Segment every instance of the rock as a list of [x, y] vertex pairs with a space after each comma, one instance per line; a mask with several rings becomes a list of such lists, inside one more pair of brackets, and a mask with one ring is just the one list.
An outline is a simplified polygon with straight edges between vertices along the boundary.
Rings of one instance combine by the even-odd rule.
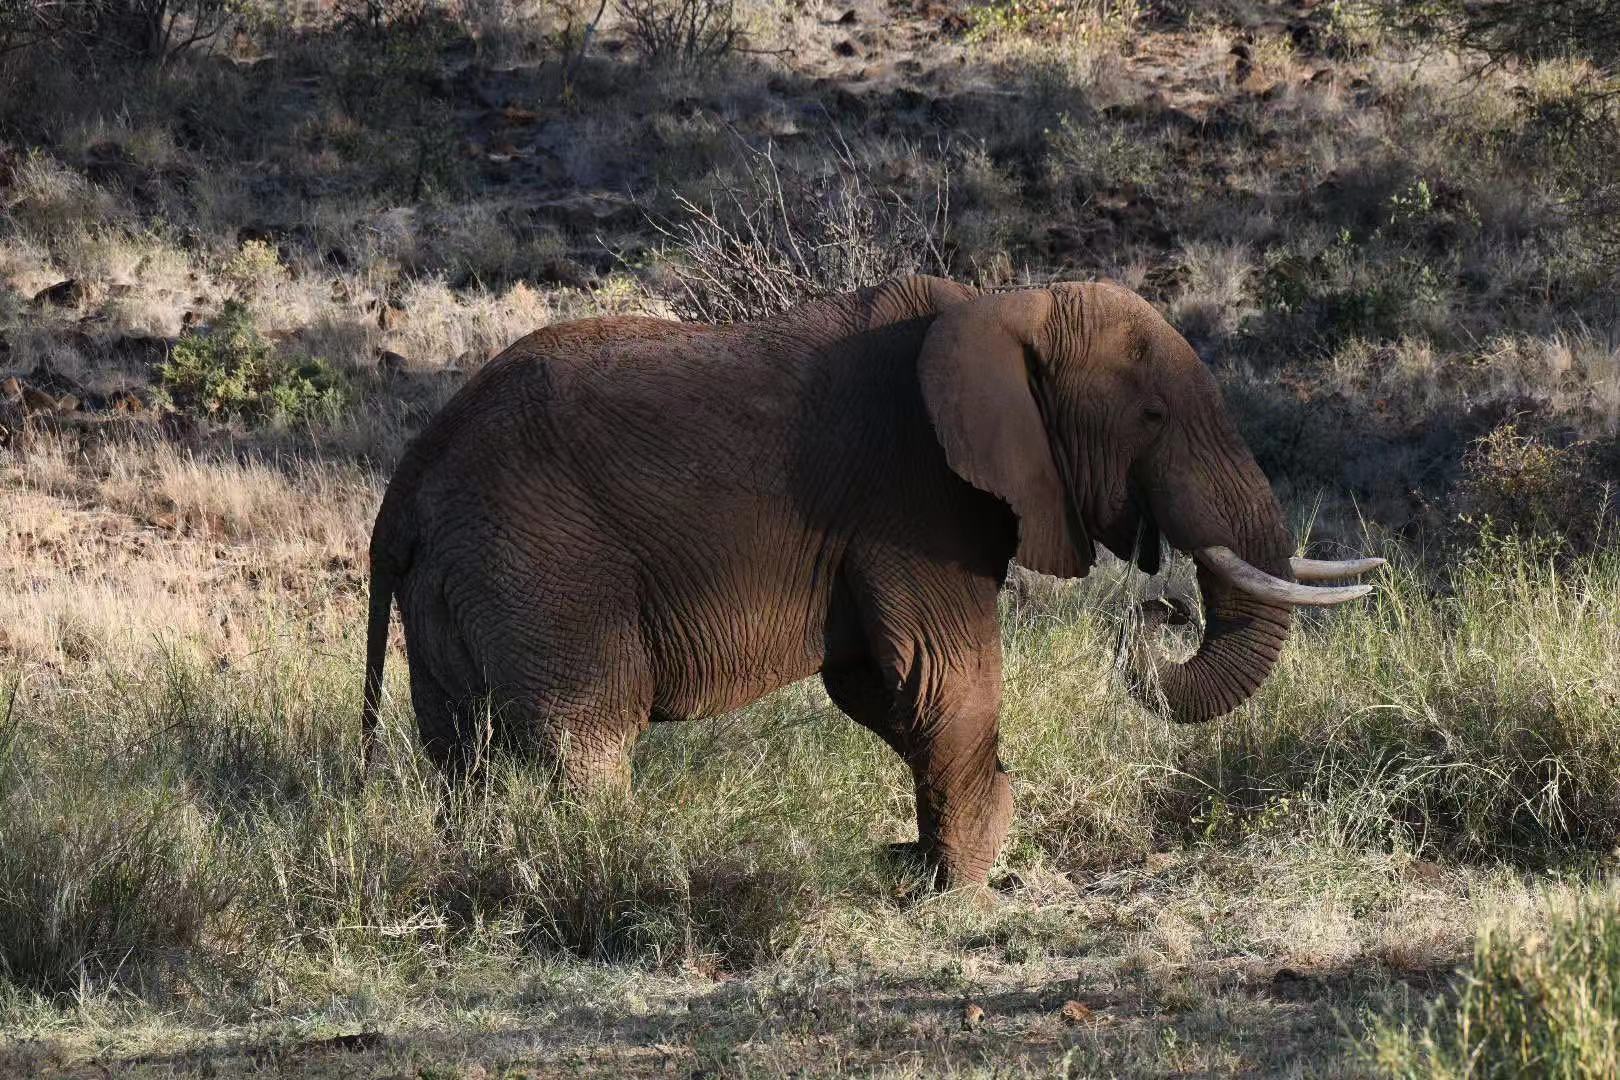
[[1406, 872], [1409, 879], [1429, 884], [1436, 884], [1444, 880], [1447, 875], [1444, 867], [1436, 863], [1415, 858], [1406, 868]]
[[84, 298], [84, 288], [78, 280], [70, 278], [47, 287], [34, 295], [33, 302], [36, 306], [50, 305], [62, 307], [77, 306]]
[[0, 383], [0, 394], [6, 401], [17, 402], [22, 399], [22, 384], [16, 376], [10, 376]]
[[96, 144], [88, 149], [84, 169], [86, 177], [93, 183], [102, 184], [120, 180], [127, 171], [137, 166], [137, 162], [126, 147], [110, 141]]
[[[59, 372], [46, 363], [36, 364], [25, 381], [49, 394], [54, 398], [68, 393], [82, 398], [88, 397], [85, 387], [76, 380]], [[88, 341], [75, 343], [80, 352], [88, 351]]]
[[26, 383], [21, 388], [21, 402], [27, 413], [55, 412], [57, 408], [57, 398]]
[[378, 352], [378, 367], [385, 376], [393, 377], [405, 372], [409, 367], [409, 359], [397, 352], [385, 349]]
[[850, 40], [845, 40], [837, 43], [833, 46], [833, 51], [835, 55], [842, 57], [853, 57], [859, 54], [855, 45]]
[[859, 22], [857, 12], [853, 9], [848, 9], [841, 14], [835, 22], [838, 25], [850, 25]]
[[81, 404], [80, 399], [75, 395], [70, 393], [62, 396], [57, 399], [55, 405], [55, 411], [59, 413], [69, 413], [77, 411]]
[[964, 1006], [962, 1018], [962, 1028], [970, 1030], [975, 1029], [981, 1025], [985, 1017], [985, 1010], [978, 1004], [970, 1002]]
[[537, 278], [542, 284], [585, 290], [592, 288], [596, 283], [594, 275], [572, 260], [565, 258], [555, 258], [544, 263], [537, 272]]

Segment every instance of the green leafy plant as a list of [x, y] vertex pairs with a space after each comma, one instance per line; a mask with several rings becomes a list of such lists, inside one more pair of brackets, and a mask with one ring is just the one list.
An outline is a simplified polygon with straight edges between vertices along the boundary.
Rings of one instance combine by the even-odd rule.
[[1268, 251], [1255, 286], [1256, 298], [1263, 307], [1289, 315], [1311, 315], [1323, 330], [1336, 334], [1378, 334], [1395, 332], [1408, 323], [1415, 310], [1442, 303], [1445, 291], [1441, 273], [1423, 254], [1414, 252], [1374, 265], [1363, 246], [1348, 229], [1343, 229], [1330, 244], [1311, 254], [1286, 250]]
[[246, 305], [229, 300], [211, 329], [190, 333], [177, 342], [161, 370], [161, 389], [175, 407], [202, 415], [234, 416], [255, 422], [278, 421], [306, 421], [341, 408], [346, 396], [340, 377], [322, 360], [310, 358], [294, 363], [278, 356], [272, 343], [258, 330]]

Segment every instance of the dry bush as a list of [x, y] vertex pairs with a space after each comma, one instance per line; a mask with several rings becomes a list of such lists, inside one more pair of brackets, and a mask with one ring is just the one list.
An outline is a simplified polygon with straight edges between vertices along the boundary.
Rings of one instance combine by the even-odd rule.
[[211, 45], [242, 11], [244, 0], [76, 0], [70, 3], [53, 0], [8, 0], [0, 5], [0, 54], [13, 48], [43, 47], [54, 50], [100, 51], [142, 58], [165, 65], [183, 52]]
[[682, 213], [673, 221], [653, 221], [665, 240], [660, 267], [664, 290], [679, 317], [717, 323], [764, 318], [811, 298], [853, 290], [905, 273], [946, 273], [945, 243], [949, 205], [947, 180], [941, 175], [934, 190], [914, 199], [883, 191], [841, 144], [825, 171], [805, 177], [783, 170], [772, 151], [748, 151], [742, 176], [725, 184], [705, 208], [681, 195], [677, 201]]
[[621, 28], [642, 59], [654, 66], [670, 67], [697, 74], [708, 72], [729, 57], [742, 38], [742, 30], [736, 21], [734, 0], [615, 0]]

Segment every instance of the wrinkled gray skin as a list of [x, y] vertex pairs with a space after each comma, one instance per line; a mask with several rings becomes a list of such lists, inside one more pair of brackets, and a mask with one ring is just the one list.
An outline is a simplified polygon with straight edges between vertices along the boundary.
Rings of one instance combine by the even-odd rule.
[[[996, 752], [1002, 664], [996, 600], [1011, 558], [1042, 572], [1079, 577], [1091, 568], [1097, 543], [1156, 572], [1161, 535], [1181, 551], [1222, 544], [1266, 572], [1289, 581], [1290, 537], [1268, 484], [1225, 413], [1213, 378], [1184, 340], [1141, 298], [1113, 284], [1071, 284], [985, 296], [943, 279], [915, 277], [799, 307], [763, 323], [717, 327], [629, 317], [550, 326], [519, 340], [474, 377], [411, 445], [391, 482], [373, 530], [366, 739], [375, 725], [391, 597], [402, 609], [415, 714], [428, 755], [454, 777], [476, 764], [487, 728], [495, 743], [555, 765], [564, 782], [582, 788], [626, 782], [629, 747], [650, 722], [716, 716], [817, 672], [836, 705], [906, 760], [915, 778], [920, 848], [949, 886], [984, 883], [1009, 826], [1012, 795]], [[1167, 715], [1194, 723], [1225, 713], [1249, 697], [1272, 669], [1290, 627], [1290, 608], [1252, 599], [1201, 570], [1206, 637], [1184, 665], [1155, 662]]]

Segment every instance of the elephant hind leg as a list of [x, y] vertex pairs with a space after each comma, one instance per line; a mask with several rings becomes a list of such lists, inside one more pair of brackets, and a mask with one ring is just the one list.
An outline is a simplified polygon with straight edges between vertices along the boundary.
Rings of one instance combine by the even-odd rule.
[[412, 687], [420, 737], [426, 755], [454, 787], [476, 774], [492, 750], [538, 764], [552, 774], [564, 790], [575, 795], [628, 788], [630, 776], [630, 747], [647, 722], [621, 710], [606, 710], [597, 706], [559, 707], [545, 693], [520, 691], [476, 696], [450, 695], [429, 673], [413, 674]]
[[494, 735], [494, 716], [487, 701], [448, 691], [424, 664], [414, 660], [411, 664], [411, 691], [418, 732], [425, 754], [453, 786], [458, 785], [474, 773], [486, 755]]

